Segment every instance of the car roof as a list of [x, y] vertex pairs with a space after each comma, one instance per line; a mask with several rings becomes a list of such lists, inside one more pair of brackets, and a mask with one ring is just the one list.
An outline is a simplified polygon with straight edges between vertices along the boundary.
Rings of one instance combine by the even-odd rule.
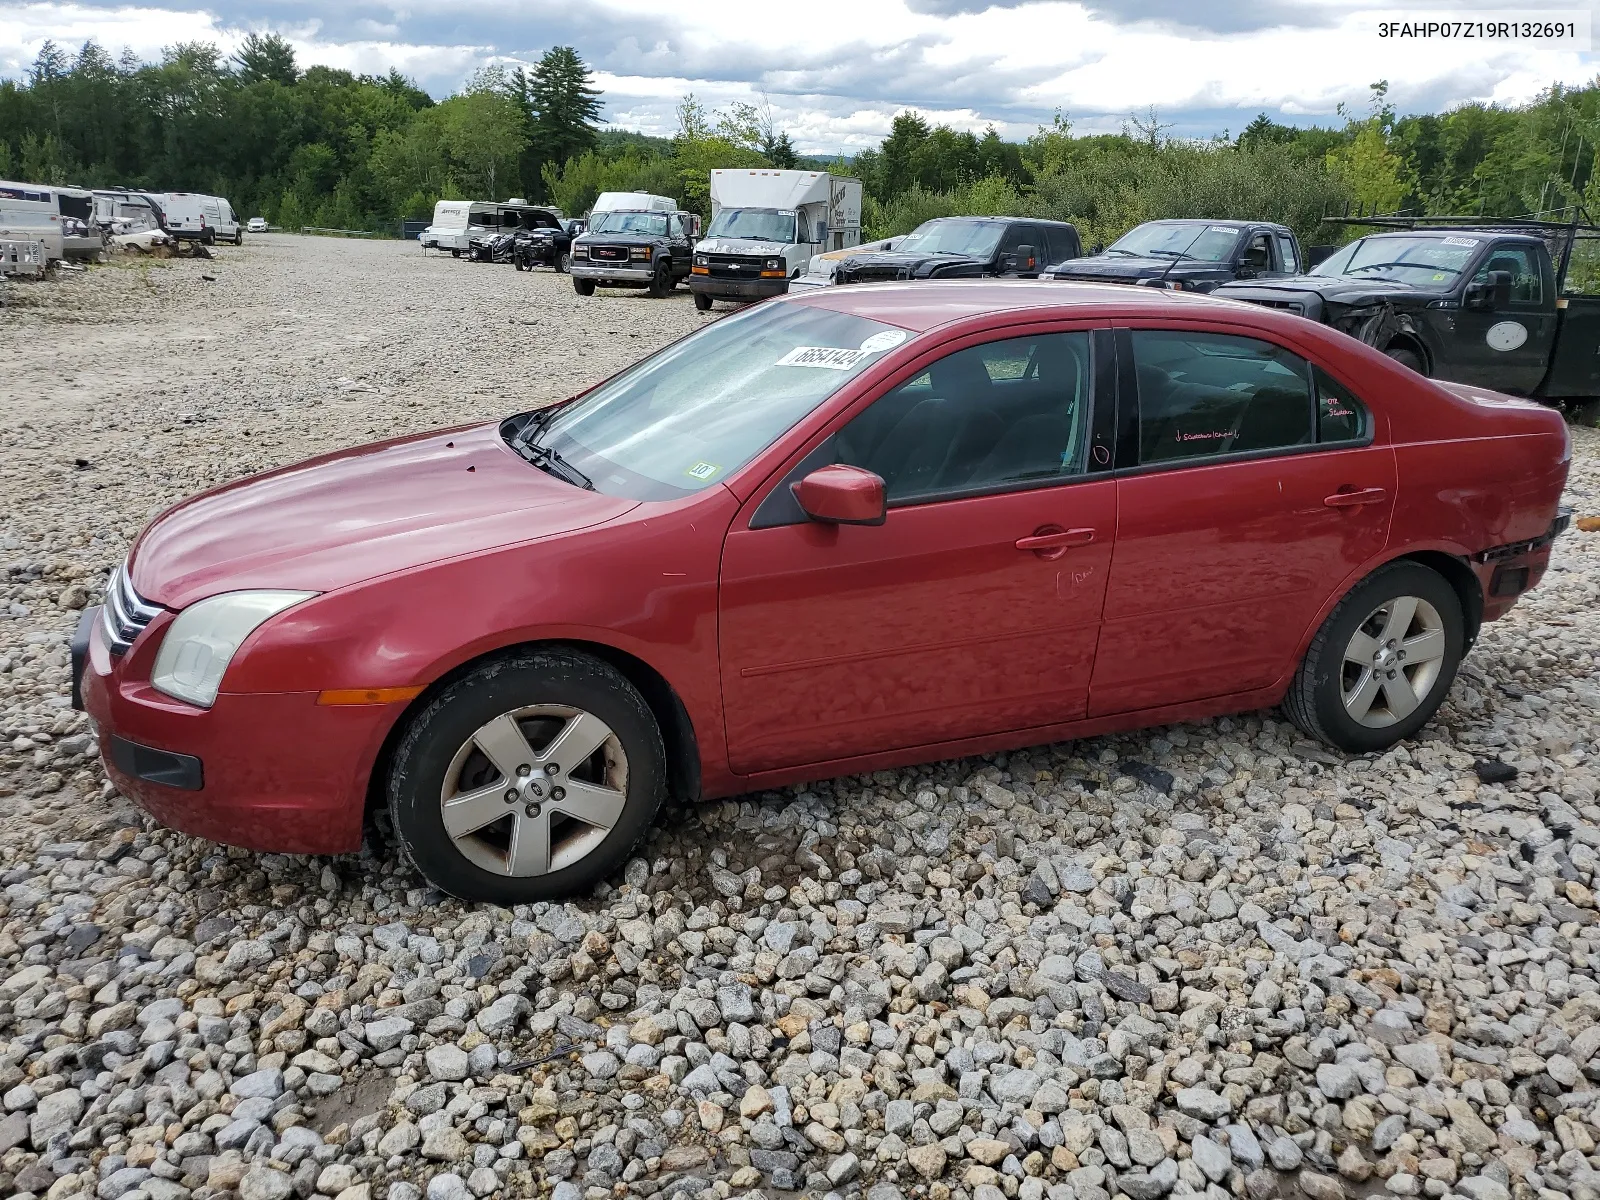
[[1438, 236], [1469, 237], [1478, 240], [1503, 239], [1519, 239], [1529, 242], [1544, 242], [1540, 235], [1525, 230], [1469, 226], [1457, 228], [1427, 227], [1418, 229], [1386, 231], [1362, 235], [1366, 239], [1388, 239]]
[[1242, 314], [1263, 328], [1276, 328], [1285, 320], [1307, 325], [1302, 318], [1289, 317], [1258, 306], [1215, 299], [1195, 293], [1117, 284], [1079, 283], [1055, 280], [933, 280], [844, 285], [813, 289], [774, 302], [804, 304], [880, 321], [920, 333], [955, 321], [1027, 310], [1053, 310], [1052, 315], [1063, 317], [1224, 317], [1236, 324]]
[[1142, 225], [1159, 224], [1200, 224], [1240, 229], [1249, 227], [1256, 228], [1266, 228], [1280, 231], [1289, 232], [1288, 227], [1278, 223], [1261, 220], [1190, 218], [1164, 218], [1143, 222]]
[[1074, 227], [1071, 222], [1050, 219], [1021, 216], [973, 216], [954, 215], [929, 219], [921, 224], [928, 224], [949, 221], [958, 221], [980, 223], [999, 223], [1003, 224], [1020, 223]]

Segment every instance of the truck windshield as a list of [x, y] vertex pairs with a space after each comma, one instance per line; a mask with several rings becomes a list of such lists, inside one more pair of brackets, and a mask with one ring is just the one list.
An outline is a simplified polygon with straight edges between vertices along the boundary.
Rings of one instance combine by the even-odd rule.
[[637, 211], [612, 211], [597, 215], [590, 231], [596, 233], [633, 233], [664, 237], [667, 232], [667, 215], [662, 213]]
[[856, 376], [908, 339], [906, 332], [873, 320], [803, 304], [765, 304], [721, 319], [622, 372], [553, 417], [545, 429], [529, 426], [534, 444], [555, 450], [560, 458], [589, 477], [598, 492], [644, 500], [673, 500], [721, 483]]
[[923, 223], [903, 238], [895, 247], [895, 252], [962, 255], [978, 259], [988, 259], [997, 248], [1005, 228], [996, 222], [937, 219]]
[[787, 244], [796, 244], [796, 213], [792, 210], [749, 208], [723, 208], [710, 223], [704, 236], [756, 240]]
[[1311, 270], [1311, 274], [1322, 276], [1354, 276], [1370, 279], [1383, 279], [1425, 287], [1449, 288], [1478, 252], [1484, 239], [1469, 236], [1447, 235], [1419, 236], [1413, 237], [1384, 237], [1362, 238], [1337, 252]]
[[1216, 263], [1230, 260], [1240, 235], [1239, 228], [1227, 226], [1213, 226], [1203, 222], [1160, 222], [1141, 225], [1130, 231], [1107, 248], [1110, 255], [1199, 260]]

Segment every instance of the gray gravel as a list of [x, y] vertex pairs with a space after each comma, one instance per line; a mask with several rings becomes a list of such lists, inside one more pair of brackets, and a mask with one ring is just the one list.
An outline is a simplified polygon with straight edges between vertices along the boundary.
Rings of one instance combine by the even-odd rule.
[[[670, 813], [615, 886], [569, 905], [465, 909], [380, 855], [315, 860], [232, 851], [154, 828], [110, 789], [66, 694], [66, 635], [149, 512], [200, 486], [366, 438], [499, 414], [561, 396], [701, 322], [685, 297], [575, 299], [563, 278], [420, 257], [412, 247], [268, 237], [206, 263], [102, 270], [29, 291], [0, 314], [1, 393], [11, 446], [0, 466], [0, 798], [0, 1195], [194, 1200], [444, 1200], [537, 1194], [579, 1200], [633, 1195], [702, 1200], [793, 1190], [879, 1200], [1096, 1200], [1174, 1196], [1600, 1197], [1600, 997], [1594, 875], [1600, 835], [1595, 765], [1600, 535], [1569, 534], [1541, 590], [1484, 635], [1440, 715], [1419, 741], [1381, 756], [1345, 759], [1309, 744], [1269, 713], [864, 776]], [[1600, 434], [1577, 430], [1571, 503], [1600, 511]]]

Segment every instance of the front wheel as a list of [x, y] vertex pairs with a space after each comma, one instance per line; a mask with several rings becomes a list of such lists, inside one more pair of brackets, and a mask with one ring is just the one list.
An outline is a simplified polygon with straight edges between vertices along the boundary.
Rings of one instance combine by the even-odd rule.
[[452, 257], [459, 259], [461, 253], [459, 248], [452, 248], [451, 253]]
[[566, 273], [568, 266], [569, 256], [567, 252], [559, 252], [556, 257], [554, 265], [556, 273]]
[[1389, 348], [1385, 352], [1391, 359], [1419, 374], [1427, 375], [1425, 365], [1420, 355], [1410, 348], [1396, 346]]
[[593, 295], [595, 291], [595, 281], [588, 279], [573, 278], [573, 284], [576, 295], [588, 297]]
[[514, 258], [515, 269], [519, 272], [529, 269], [525, 265], [524, 259], [520, 256]]
[[669, 294], [673, 287], [670, 264], [667, 260], [661, 260], [656, 263], [649, 288], [649, 295], [655, 298], [664, 298]]
[[1284, 710], [1291, 720], [1308, 735], [1355, 754], [1381, 751], [1415, 734], [1435, 714], [1451, 685], [1466, 645], [1461, 601], [1448, 581], [1431, 569], [1415, 562], [1396, 562], [1381, 568], [1361, 582], [1334, 608], [1314, 638], [1284, 700]]
[[694, 305], [696, 309], [701, 312], [707, 312], [711, 310], [713, 301], [710, 295], [697, 292], [693, 294]]
[[621, 867], [651, 825], [665, 793], [666, 753], [654, 715], [633, 685], [608, 664], [572, 650], [524, 650], [479, 666], [446, 688], [412, 721], [396, 752], [388, 789], [392, 822], [406, 855], [433, 885], [464, 900], [510, 905], [559, 899], [583, 892]]

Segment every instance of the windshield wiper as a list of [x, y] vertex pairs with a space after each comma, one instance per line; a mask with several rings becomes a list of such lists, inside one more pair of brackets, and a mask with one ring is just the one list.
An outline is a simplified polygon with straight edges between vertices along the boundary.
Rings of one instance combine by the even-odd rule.
[[1140, 253], [1117, 247], [1111, 247], [1104, 252], [1108, 255], [1122, 255], [1132, 257], [1138, 257], [1142, 256]]
[[1197, 260], [1197, 256], [1190, 255], [1187, 251], [1175, 251], [1160, 249], [1148, 251], [1148, 256], [1170, 256], [1175, 260], [1179, 260], [1195, 258]]
[[536, 443], [534, 439], [549, 423], [556, 413], [558, 406], [551, 406], [531, 420], [514, 442], [513, 447], [525, 460], [536, 467], [584, 489], [592, 491], [596, 490], [591, 479], [553, 448]]

